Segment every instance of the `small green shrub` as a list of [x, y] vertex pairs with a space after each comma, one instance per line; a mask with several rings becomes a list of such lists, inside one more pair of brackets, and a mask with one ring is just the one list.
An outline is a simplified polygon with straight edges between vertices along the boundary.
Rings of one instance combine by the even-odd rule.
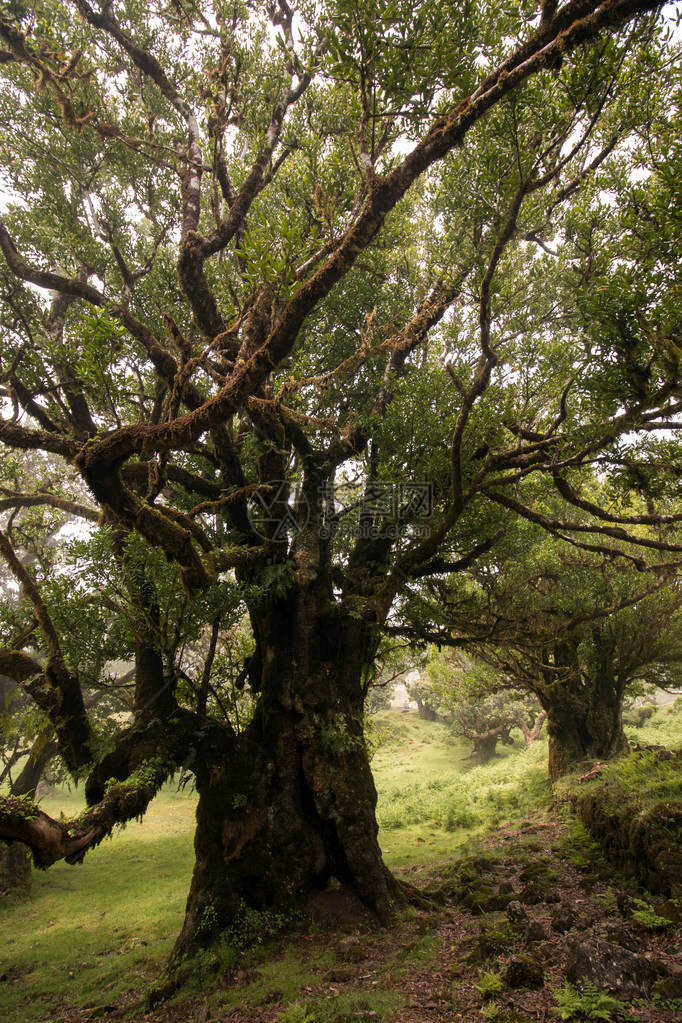
[[671, 925], [671, 921], [665, 917], [658, 914], [652, 905], [644, 900], [638, 899], [634, 899], [634, 904], [638, 907], [631, 914], [632, 919], [639, 924], [647, 929], [656, 931], [665, 929]]
[[591, 1021], [602, 1021], [608, 1023], [614, 1018], [614, 1013], [623, 1010], [623, 1003], [619, 1000], [604, 992], [597, 990], [593, 985], [586, 983], [582, 991], [567, 983], [563, 988], [555, 993], [555, 998], [557, 1005], [557, 1013], [561, 1020], [579, 1023], [591, 1023]]
[[479, 982], [475, 986], [484, 1001], [487, 1001], [495, 997], [503, 989], [503, 983], [498, 973], [494, 971], [486, 971], [481, 976]]
[[520, 1013], [515, 1008], [501, 1008], [492, 1000], [480, 1010], [487, 1023], [529, 1023], [528, 1017]]

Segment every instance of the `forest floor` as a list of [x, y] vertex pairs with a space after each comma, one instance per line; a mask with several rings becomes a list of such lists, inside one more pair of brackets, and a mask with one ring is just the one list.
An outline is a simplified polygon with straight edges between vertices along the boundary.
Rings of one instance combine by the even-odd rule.
[[[304, 917], [277, 934], [278, 921], [263, 917], [248, 922], [257, 946], [243, 953], [247, 935], [232, 935], [229, 944], [196, 960], [190, 981], [170, 1000], [146, 1013], [144, 999], [157, 980], [180, 921], [191, 865], [192, 794], [165, 790], [142, 825], [133, 825], [100, 848], [78, 869], [62, 866], [36, 878], [30, 902], [0, 905], [0, 1018], [5, 1023], [80, 1023], [96, 1019], [158, 1023], [349, 1023], [360, 1020], [394, 1023], [549, 1023], [550, 1019], [673, 1023], [681, 1018], [682, 944], [678, 904], [640, 891], [608, 863], [580, 823], [554, 811], [544, 770], [542, 742], [530, 751], [511, 750], [486, 767], [470, 768], [464, 747], [452, 742], [442, 727], [391, 713], [380, 715], [375, 759], [383, 850], [395, 874], [431, 900], [408, 910], [391, 930], [377, 928], [350, 895], [333, 888], [309, 903]], [[586, 987], [581, 993], [567, 982], [567, 967], [584, 949], [617, 947], [644, 958], [651, 978], [637, 990], [638, 959], [624, 963], [635, 984], [618, 999]], [[682, 745], [682, 720], [662, 712], [636, 736], [642, 741]]]

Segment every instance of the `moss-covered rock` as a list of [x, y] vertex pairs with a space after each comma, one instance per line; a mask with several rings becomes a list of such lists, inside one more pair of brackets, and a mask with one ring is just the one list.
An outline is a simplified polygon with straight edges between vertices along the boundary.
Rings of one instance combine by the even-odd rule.
[[508, 921], [501, 921], [484, 928], [477, 936], [475, 944], [475, 952], [481, 959], [502, 954], [510, 950], [518, 940], [518, 936]]
[[505, 981], [510, 988], [517, 989], [521, 988], [532, 989], [538, 989], [544, 986], [544, 972], [542, 967], [535, 957], [523, 954], [512, 957], [507, 965], [504, 976]]
[[515, 897], [513, 891], [505, 890], [508, 886], [498, 883], [495, 871], [498, 861], [490, 858], [476, 857], [461, 862], [453, 869], [444, 873], [444, 881], [439, 887], [438, 894], [450, 897], [474, 914], [481, 915], [504, 910], [510, 901]]
[[583, 783], [576, 777], [567, 779], [557, 787], [557, 797], [569, 802], [607, 858], [652, 892], [670, 897], [682, 893], [682, 752], [670, 750], [670, 757], [662, 760], [657, 750], [641, 750], [610, 765], [599, 774]]
[[531, 881], [522, 888], [518, 895], [518, 899], [522, 904], [529, 905], [537, 905], [545, 901], [547, 890], [547, 886], [541, 882], [535, 881]]

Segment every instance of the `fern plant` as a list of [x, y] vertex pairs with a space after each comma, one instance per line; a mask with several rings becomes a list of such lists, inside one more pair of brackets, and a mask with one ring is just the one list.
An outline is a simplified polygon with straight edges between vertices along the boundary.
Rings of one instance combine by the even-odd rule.
[[652, 905], [644, 900], [639, 899], [635, 899], [634, 902], [637, 908], [631, 912], [632, 919], [642, 926], [650, 930], [663, 930], [671, 925], [671, 921], [665, 917], [658, 914]]
[[481, 976], [478, 984], [474, 985], [485, 1002], [493, 998], [502, 990], [503, 984], [501, 979], [498, 973], [494, 971], [486, 971]]
[[557, 1003], [557, 1013], [560, 1019], [574, 1023], [592, 1023], [592, 1021], [602, 1021], [608, 1023], [614, 1018], [614, 1013], [623, 1009], [623, 1002], [602, 991], [598, 991], [593, 985], [587, 982], [581, 992], [570, 984], [565, 984], [563, 988], [555, 993], [555, 999]]

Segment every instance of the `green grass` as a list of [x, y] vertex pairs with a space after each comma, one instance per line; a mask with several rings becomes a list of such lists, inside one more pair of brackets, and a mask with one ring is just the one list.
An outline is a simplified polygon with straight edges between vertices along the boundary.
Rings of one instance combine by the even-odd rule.
[[678, 697], [674, 702], [665, 707], [658, 708], [649, 720], [639, 727], [625, 725], [624, 729], [631, 743], [636, 743], [665, 746], [669, 748], [682, 748], [682, 697]]
[[[56, 1021], [73, 1006], [92, 1009], [94, 1019], [119, 997], [135, 990], [143, 997], [162, 969], [182, 922], [192, 867], [195, 794], [166, 787], [152, 804], [142, 823], [131, 824], [88, 854], [82, 866], [58, 864], [46, 872], [34, 872], [31, 900], [20, 904], [7, 899], [0, 903], [3, 940], [0, 952], [0, 1014], [3, 1023], [29, 1023], [40, 1020]], [[372, 763], [379, 795], [380, 842], [389, 868], [419, 871], [457, 859], [495, 823], [525, 819], [552, 799], [546, 771], [547, 745], [543, 740], [530, 749], [500, 747], [500, 755], [485, 767], [472, 766], [467, 742], [452, 738], [445, 726], [395, 712], [383, 712], [375, 719], [378, 747]], [[330, 1002], [305, 993], [336, 960], [335, 954], [314, 940], [298, 941], [283, 951], [273, 947], [249, 957], [249, 978], [234, 989], [216, 984], [215, 966], [207, 959], [204, 973], [199, 963], [196, 984], [211, 990], [211, 1008], [219, 1013], [244, 1002], [257, 1005], [277, 1001], [285, 1007], [280, 1018], [322, 1023], [332, 1017]], [[376, 1012], [381, 1019], [400, 1006], [401, 996], [380, 986], [370, 992], [358, 992], [335, 1000], [333, 1013]], [[665, 708], [630, 737], [644, 743], [682, 745], [682, 712]], [[392, 965], [398, 972], [416, 960], [424, 967], [437, 953], [437, 946], [429, 936], [399, 954]], [[76, 814], [83, 806], [81, 793], [63, 791], [41, 803], [51, 815]], [[657, 770], [657, 798], [663, 798], [671, 783], [665, 762]], [[633, 772], [624, 760], [609, 770]], [[629, 774], [621, 780], [634, 787], [640, 781]]]
[[[7, 973], [8, 979], [0, 985], [0, 1018], [9, 1023], [43, 1019], [59, 1005], [71, 1003], [92, 1008], [107, 1004], [129, 989], [144, 990], [164, 963], [181, 925], [193, 862], [194, 797], [165, 788], [155, 800], [142, 823], [132, 823], [87, 855], [83, 864], [75, 867], [60, 862], [45, 872], [34, 871], [30, 902], [0, 904], [3, 940], [0, 950], [0, 976]], [[82, 807], [82, 798], [77, 793], [62, 793], [41, 802], [47, 813], [71, 815]]]
[[499, 754], [487, 765], [473, 766], [469, 754], [471, 745], [451, 737], [445, 726], [392, 712], [382, 712], [376, 720], [391, 736], [391, 740], [379, 748], [372, 762], [379, 795], [377, 813], [380, 829], [379, 839], [388, 865], [395, 869], [450, 859], [496, 823], [522, 818], [542, 804], [550, 805], [551, 792], [546, 769], [547, 753], [546, 742], [538, 742], [530, 749], [501, 746]]

